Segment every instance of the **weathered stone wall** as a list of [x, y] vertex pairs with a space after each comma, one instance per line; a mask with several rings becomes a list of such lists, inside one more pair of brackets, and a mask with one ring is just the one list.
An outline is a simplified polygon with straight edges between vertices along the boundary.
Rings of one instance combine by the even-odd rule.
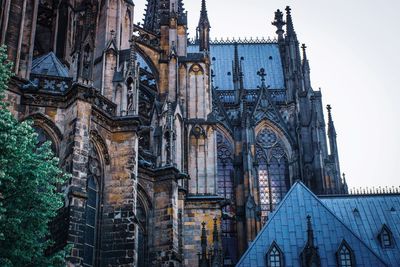
[[222, 214], [219, 202], [217, 199], [193, 199], [187, 198], [184, 207], [183, 228], [183, 253], [184, 257], [183, 266], [188, 267], [194, 267], [198, 266], [198, 253], [201, 252], [201, 222], [206, 222], [207, 236], [208, 248], [212, 248], [212, 236], [214, 221], [212, 219], [217, 218], [217, 225], [220, 225], [220, 219]]

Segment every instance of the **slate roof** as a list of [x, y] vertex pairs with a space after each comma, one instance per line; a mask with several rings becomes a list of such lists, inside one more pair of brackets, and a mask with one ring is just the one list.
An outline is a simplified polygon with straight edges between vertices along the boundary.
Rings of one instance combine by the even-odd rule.
[[[321, 201], [329, 208], [360, 237], [379, 255], [384, 259], [392, 266], [400, 266], [400, 194], [388, 194], [386, 195], [376, 195], [336, 196], [328, 196], [320, 197]], [[384, 224], [388, 227], [392, 234], [395, 242], [393, 248], [382, 248], [378, 238]]]
[[281, 202], [275, 212], [273, 212], [268, 221], [242, 257], [237, 266], [266, 266], [266, 254], [269, 249], [271, 244], [275, 241], [284, 253], [284, 258], [285, 266], [300, 266], [300, 255], [307, 241], [307, 221], [306, 217], [310, 214], [314, 233], [314, 243], [318, 247], [321, 260], [321, 266], [333, 267], [337, 267], [336, 252], [344, 239], [354, 252], [355, 256], [356, 266], [387, 266], [387, 263], [361, 238], [332, 211], [307, 188], [301, 182], [297, 182], [291, 189], [286, 196]]
[[60, 61], [53, 52], [49, 52], [49, 53], [34, 59], [32, 63], [32, 66], [31, 73], [36, 74], [52, 76], [63, 77], [68, 77], [68, 70]]
[[[260, 68], [264, 68], [267, 74], [266, 79], [266, 85], [269, 85], [271, 89], [285, 89], [283, 70], [279, 48], [278, 44], [274, 43], [237, 43], [239, 58], [243, 58], [243, 63], [244, 85], [245, 89], [256, 89], [260, 84], [260, 77], [256, 75]], [[232, 66], [234, 59], [234, 55], [235, 43], [216, 43], [210, 45], [210, 56], [212, 60], [212, 68], [214, 72], [214, 86], [221, 90], [233, 90]], [[194, 53], [199, 51], [198, 45], [188, 45], [188, 53]]]

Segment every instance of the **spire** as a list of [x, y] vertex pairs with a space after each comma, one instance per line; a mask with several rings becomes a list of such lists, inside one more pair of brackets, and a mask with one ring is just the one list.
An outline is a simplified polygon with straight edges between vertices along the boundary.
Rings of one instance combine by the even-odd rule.
[[307, 241], [305, 246], [302, 252], [301, 251], [301, 256], [302, 266], [321, 266], [320, 261], [320, 257], [318, 252], [318, 248], [315, 246], [314, 241], [314, 235], [312, 227], [311, 217], [309, 214], [307, 217]]
[[291, 9], [288, 5], [285, 10], [286, 10], [286, 22], [287, 36], [289, 37], [293, 37], [293, 38], [297, 39], [297, 37], [294, 28], [291, 13]]
[[244, 89], [243, 80], [242, 60], [244, 60], [243, 58], [239, 58], [238, 45], [236, 42], [234, 45], [234, 59], [232, 63], [232, 74], [234, 86], [235, 91], [236, 90], [240, 90]]
[[208, 24], [206, 25], [210, 26], [206, 5], [206, 0], [202, 0], [201, 12], [200, 16], [199, 25], [204, 24]]
[[308, 62], [306, 51], [307, 46], [303, 43], [301, 47], [302, 48], [303, 56], [303, 64], [306, 62]]
[[286, 23], [283, 20], [283, 13], [278, 9], [275, 13], [275, 19], [272, 23], [277, 29], [276, 33], [278, 36], [278, 41], [283, 41], [284, 38], [283, 37], [284, 32], [283, 27]]
[[311, 86], [310, 69], [309, 63], [306, 52], [306, 48], [307, 48], [305, 44], [302, 44], [301, 48], [302, 48], [303, 59], [302, 60], [302, 70], [304, 78], [304, 82], [305, 90], [311, 90]]
[[219, 241], [219, 236], [217, 224], [217, 218], [214, 218], [213, 240], [213, 247], [212, 262], [211, 266], [214, 267], [218, 267], [222, 266], [222, 258], [220, 246]]
[[210, 35], [210, 27], [211, 29], [210, 23], [208, 17], [206, 6], [206, 0], [202, 0], [202, 5], [200, 15], [200, 17], [197, 29], [197, 38], [199, 43], [199, 47], [200, 51], [209, 51]]
[[205, 227], [206, 223], [204, 222], [202, 222], [201, 239], [201, 252], [199, 256], [199, 267], [208, 267], [207, 254], [207, 236]]
[[331, 105], [327, 105], [328, 117], [328, 134], [330, 138], [335, 138], [336, 140], [336, 136], [337, 136], [334, 124], [332, 117], [332, 113], [331, 112], [332, 108]]
[[342, 175], [343, 179], [342, 180], [342, 193], [347, 194], [348, 194], [348, 187], [346, 179], [346, 176], [344, 172]]

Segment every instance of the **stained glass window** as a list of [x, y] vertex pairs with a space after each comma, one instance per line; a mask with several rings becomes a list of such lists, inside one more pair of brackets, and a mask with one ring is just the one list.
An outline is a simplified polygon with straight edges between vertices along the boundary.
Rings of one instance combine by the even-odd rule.
[[[218, 185], [217, 194], [231, 201], [230, 204], [225, 206], [223, 209], [223, 218], [221, 223], [222, 241], [225, 257], [224, 262], [229, 262], [233, 264], [236, 263], [237, 258], [236, 245], [236, 227], [234, 219], [235, 209], [235, 197], [233, 177], [233, 146], [221, 133], [217, 133], [217, 165], [218, 177], [217, 179]], [[230, 266], [229, 264], [225, 264], [225, 266]]]
[[290, 184], [287, 157], [281, 142], [274, 132], [268, 129], [264, 129], [257, 137], [256, 156], [256, 160], [258, 163], [258, 183], [259, 199], [261, 211], [261, 219], [264, 223], [268, 217], [269, 213], [275, 209], [277, 205], [283, 198], [290, 188]]
[[353, 262], [353, 258], [352, 253], [350, 249], [346, 243], [343, 243], [340, 247], [338, 253], [338, 265], [341, 267], [350, 267], [354, 266]]

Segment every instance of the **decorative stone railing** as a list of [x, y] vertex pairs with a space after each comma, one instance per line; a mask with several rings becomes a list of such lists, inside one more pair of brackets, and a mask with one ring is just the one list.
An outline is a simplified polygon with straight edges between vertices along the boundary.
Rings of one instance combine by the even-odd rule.
[[51, 76], [35, 74], [31, 74], [30, 77], [32, 84], [40, 90], [44, 90], [54, 92], [58, 92], [62, 93], [67, 91], [71, 87], [72, 83], [72, 78], [67, 77], [63, 77]]
[[[239, 96], [239, 92], [234, 90], [215, 90], [216, 93], [222, 103], [227, 105], [231, 105], [236, 103], [236, 100]], [[278, 104], [285, 103], [286, 97], [286, 90], [284, 89], [268, 89], [272, 101]], [[251, 90], [245, 90], [245, 99], [247, 103], [252, 103], [257, 101], [260, 91], [260, 89], [255, 89]]]

